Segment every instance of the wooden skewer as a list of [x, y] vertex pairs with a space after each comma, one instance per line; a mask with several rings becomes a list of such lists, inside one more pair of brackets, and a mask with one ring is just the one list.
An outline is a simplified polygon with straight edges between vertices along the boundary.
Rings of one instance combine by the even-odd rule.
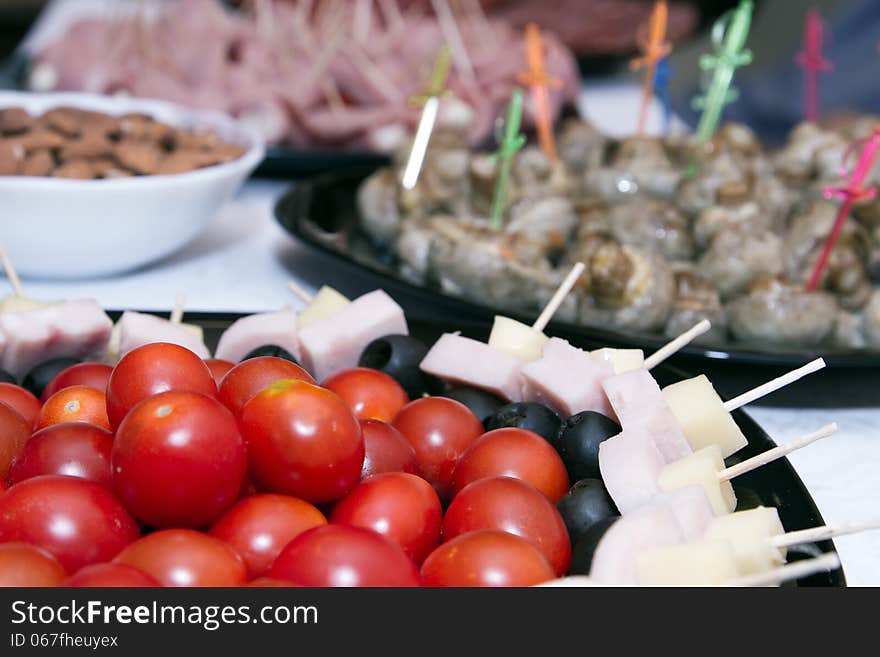
[[474, 84], [476, 77], [472, 63], [468, 54], [454, 16], [446, 0], [431, 0], [431, 4], [437, 17], [439, 25], [452, 55], [455, 65], [464, 81], [469, 84]]
[[644, 360], [644, 367], [649, 370], [655, 367], [670, 357], [697, 337], [708, 331], [711, 327], [711, 323], [706, 319], [704, 319], [690, 329], [686, 331], [659, 349]]
[[372, 0], [356, 0], [354, 11], [352, 13], [352, 31], [355, 39], [360, 43], [364, 43], [369, 35], [371, 18], [373, 9], [372, 4]]
[[183, 318], [186, 301], [186, 293], [183, 291], [179, 291], [176, 297], [175, 305], [169, 317], [169, 321], [174, 324], [180, 324]]
[[383, 14], [386, 23], [391, 31], [395, 32], [403, 26], [404, 20], [396, 0], [379, 0], [379, 4]]
[[827, 553], [818, 557], [792, 563], [757, 574], [738, 578], [730, 582], [729, 586], [745, 587], [768, 586], [808, 576], [822, 572], [828, 572], [840, 568], [840, 559], [836, 553]]
[[836, 432], [838, 427], [836, 423], [831, 423], [819, 429], [798, 439], [771, 449], [730, 467], [721, 470], [718, 474], [719, 481], [729, 480], [758, 468], [806, 446], [818, 440], [829, 436]]
[[579, 262], [574, 265], [553, 296], [543, 310], [532, 326], [533, 330], [539, 332], [543, 331], [561, 304], [585, 269], [585, 263]]
[[819, 370], [825, 367], [825, 362], [823, 358], [818, 358], [797, 369], [787, 373], [725, 402], [724, 407], [729, 413], [737, 409], [771, 393], [809, 374]]
[[306, 303], [310, 303], [314, 297], [298, 284], [295, 281], [291, 280], [287, 283], [287, 288], [303, 301]]
[[771, 542], [774, 547], [780, 548], [829, 539], [837, 536], [841, 536], [880, 528], [880, 518], [874, 518], [866, 521], [843, 523], [835, 525], [828, 525], [791, 532], [772, 537]]
[[15, 296], [20, 298], [24, 297], [23, 289], [17, 273], [8, 256], [4, 246], [0, 242], [0, 258], [7, 277], [9, 280]]

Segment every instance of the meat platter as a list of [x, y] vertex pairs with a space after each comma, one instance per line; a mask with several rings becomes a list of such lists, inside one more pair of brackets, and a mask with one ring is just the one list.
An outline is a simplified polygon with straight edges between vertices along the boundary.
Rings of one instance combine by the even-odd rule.
[[[375, 171], [369, 166], [325, 174], [297, 183], [277, 201], [275, 211], [276, 219], [287, 232], [317, 252], [336, 268], [341, 267], [356, 276], [347, 278], [359, 287], [377, 285], [393, 291], [410, 315], [433, 321], [450, 316], [489, 321], [503, 309], [482, 304], [415, 282], [401, 273], [393, 254], [377, 246], [359, 226], [357, 192], [362, 182]], [[719, 389], [732, 391], [775, 375], [818, 355], [823, 356], [832, 367], [805, 382], [796, 396], [780, 390], [767, 402], [798, 406], [829, 407], [880, 405], [880, 393], [875, 386], [867, 385], [880, 361], [878, 353], [832, 348], [787, 348], [735, 343], [704, 345], [692, 344], [682, 349], [675, 358], [682, 366], [709, 372], [718, 380]], [[596, 326], [585, 326], [555, 319], [551, 324], [551, 331], [581, 346], [592, 347], [610, 344], [623, 347], [655, 348], [667, 341], [663, 336]], [[530, 315], [506, 308], [504, 313], [524, 319]]]

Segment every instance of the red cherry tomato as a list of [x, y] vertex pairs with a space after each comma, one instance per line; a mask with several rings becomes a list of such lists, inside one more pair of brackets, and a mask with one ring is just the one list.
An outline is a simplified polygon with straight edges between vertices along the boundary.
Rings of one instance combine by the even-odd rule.
[[111, 449], [113, 442], [113, 434], [103, 428], [83, 422], [75, 422], [52, 425], [37, 431], [25, 445], [9, 472], [10, 482], [15, 483], [41, 475], [54, 474], [78, 477], [96, 482], [112, 490], [113, 486], [110, 462]]
[[352, 489], [359, 479], [364, 459], [364, 444], [359, 423], [344, 402], [332, 392], [300, 380], [281, 380], [259, 393], [245, 405], [240, 418], [240, 426], [247, 441], [251, 472], [257, 483], [267, 490], [295, 496], [316, 503], [336, 500]]
[[540, 551], [531, 543], [510, 533], [492, 529], [484, 529], [461, 535], [441, 545], [427, 557], [421, 568], [422, 583], [426, 586], [465, 587], [521, 587], [530, 586], [555, 578], [554, 569]]
[[247, 458], [245, 445], [232, 414], [214, 399], [198, 393], [174, 391], [153, 396], [142, 402], [130, 411], [118, 429], [112, 451], [111, 459], [115, 490], [128, 509], [143, 522], [154, 527], [201, 527], [213, 522], [238, 499], [247, 469]]
[[56, 558], [46, 551], [24, 543], [9, 542], [0, 544], [0, 587], [54, 587], [59, 586], [66, 576], [66, 572]]
[[415, 565], [395, 542], [373, 531], [357, 527], [331, 524], [306, 531], [288, 544], [281, 552], [268, 573], [270, 577], [288, 580], [297, 585], [323, 587], [414, 587], [419, 585], [418, 571]]
[[379, 370], [364, 368], [354, 368], [340, 372], [323, 381], [322, 386], [334, 392], [344, 400], [358, 419], [374, 419], [389, 423], [401, 408], [409, 402], [409, 397], [397, 381], [387, 374]]
[[314, 527], [327, 524], [326, 518], [316, 507], [298, 498], [273, 494], [263, 494], [249, 497], [239, 502], [218, 520], [211, 529], [210, 534], [231, 546], [244, 560], [250, 578], [255, 578], [264, 574], [286, 544], [303, 532]]
[[378, 474], [386, 472], [406, 472], [412, 474], [418, 474], [418, 463], [415, 450], [397, 429], [379, 420], [361, 420], [360, 424], [365, 444], [365, 456], [361, 474], [362, 479], [374, 474]]
[[218, 387], [218, 389], [222, 379], [236, 364], [227, 360], [211, 358], [213, 359], [205, 359], [204, 362], [208, 367]]
[[102, 392], [106, 392], [108, 382], [113, 369], [109, 364], [95, 362], [85, 362], [70, 366], [56, 375], [46, 386], [41, 395], [41, 401], [45, 402], [50, 397], [61, 389], [76, 385], [83, 385], [93, 388]]
[[41, 407], [40, 400], [29, 391], [19, 386], [5, 382], [0, 382], [0, 402], [4, 402], [21, 415], [30, 426], [33, 426], [39, 413]]
[[334, 523], [362, 527], [373, 530], [395, 541], [416, 564], [420, 564], [440, 542], [440, 529], [443, 512], [440, 501], [433, 487], [423, 479], [411, 474], [395, 472], [375, 475], [364, 480], [334, 506], [330, 519]]
[[259, 577], [246, 584], [247, 587], [258, 587], [262, 588], [277, 587], [295, 587], [296, 585], [289, 581], [267, 577]]
[[539, 491], [523, 481], [509, 477], [497, 477], [475, 481], [458, 493], [448, 508], [444, 517], [442, 529], [443, 540], [447, 541], [471, 531], [482, 529], [497, 529], [514, 534], [529, 541], [541, 551], [555, 569], [557, 576], [567, 572], [571, 556], [571, 544], [563, 519], [553, 504]]
[[159, 585], [155, 578], [132, 566], [119, 563], [102, 563], [84, 567], [75, 574], [64, 581], [61, 585], [67, 587], [122, 587], [126, 588], [135, 587], [158, 587]]
[[31, 425], [16, 411], [4, 402], [0, 402], [0, 481], [6, 481], [12, 464], [31, 436]]
[[485, 433], [463, 454], [455, 470], [451, 486], [456, 494], [473, 481], [489, 477], [506, 476], [522, 479], [544, 493], [554, 504], [568, 492], [569, 484], [567, 471], [557, 451], [542, 437], [530, 431], [518, 428], [502, 428]]
[[85, 386], [78, 385], [61, 389], [45, 402], [38, 416], [35, 426], [35, 431], [51, 425], [72, 422], [85, 422], [111, 430], [110, 423], [107, 414], [107, 404], [104, 392]]
[[198, 356], [184, 347], [168, 343], [151, 343], [132, 350], [119, 361], [110, 377], [107, 388], [107, 410], [109, 419], [114, 429], [118, 427], [129, 410], [148, 397], [171, 390], [199, 392], [210, 397], [216, 396], [217, 388], [210, 370]]
[[148, 534], [127, 547], [114, 559], [114, 563], [130, 565], [152, 577], [163, 587], [233, 587], [243, 585], [246, 581], [246, 569], [243, 561], [237, 553], [220, 540], [194, 530], [184, 529], [167, 529]]
[[291, 361], [276, 357], [267, 356], [248, 359], [235, 366], [224, 376], [219, 385], [218, 400], [238, 417], [247, 402], [260, 392], [277, 381], [288, 379], [302, 380], [312, 384], [316, 383], [308, 372]]
[[429, 397], [415, 400], [403, 407], [392, 423], [403, 435], [416, 451], [421, 476], [434, 486], [441, 498], [445, 500], [452, 496], [450, 486], [454, 469], [461, 455], [483, 432], [483, 426], [479, 419], [464, 405], [454, 400], [440, 397]]
[[0, 542], [17, 541], [33, 544], [53, 554], [68, 572], [75, 572], [84, 566], [108, 561], [139, 536], [139, 530], [133, 519], [107, 489], [97, 483], [74, 477], [47, 475], [26, 480], [13, 486], [0, 497]]

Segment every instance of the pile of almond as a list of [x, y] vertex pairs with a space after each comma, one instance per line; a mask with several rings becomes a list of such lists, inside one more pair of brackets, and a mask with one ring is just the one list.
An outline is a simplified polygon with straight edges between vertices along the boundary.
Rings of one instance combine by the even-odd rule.
[[238, 145], [224, 142], [214, 131], [191, 131], [173, 127], [144, 114], [129, 114], [117, 116], [69, 107], [59, 107], [35, 117], [21, 107], [0, 109], [0, 175], [43, 176], [74, 179], [95, 179], [181, 173], [229, 161], [242, 156], [245, 149]]

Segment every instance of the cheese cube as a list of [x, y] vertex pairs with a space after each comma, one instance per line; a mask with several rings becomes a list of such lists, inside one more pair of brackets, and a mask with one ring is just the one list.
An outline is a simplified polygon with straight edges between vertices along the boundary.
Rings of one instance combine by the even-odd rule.
[[644, 366], [644, 352], [640, 349], [624, 349], [602, 348], [591, 351], [590, 354], [599, 361], [610, 363], [614, 369], [616, 375], [624, 372], [640, 368]]
[[737, 578], [738, 574], [734, 552], [730, 544], [725, 541], [701, 541], [693, 543], [660, 548], [643, 552], [638, 558], [638, 570], [639, 584], [643, 586], [723, 586]]
[[745, 575], [757, 574], [777, 567], [785, 563], [786, 550], [773, 546], [771, 539], [785, 533], [776, 508], [760, 506], [752, 509], [714, 518], [710, 523], [706, 531], [705, 538], [715, 540], [726, 540], [733, 548], [740, 574]]
[[705, 375], [702, 375], [672, 384], [663, 389], [663, 394], [693, 450], [696, 451], [712, 444], [719, 445], [724, 459], [747, 445], [747, 439], [724, 406], [723, 402]]
[[323, 286], [303, 310], [298, 314], [298, 324], [300, 328], [307, 326], [336, 313], [351, 303], [350, 300], [333, 288], [327, 286]]
[[544, 333], [537, 331], [530, 326], [510, 318], [502, 316], [495, 316], [493, 326], [488, 341], [489, 346], [495, 349], [509, 354], [524, 362], [529, 362], [541, 359], [543, 348], [548, 338]]
[[720, 449], [717, 445], [710, 445], [686, 457], [665, 465], [658, 477], [657, 484], [660, 490], [668, 491], [693, 485], [701, 485], [705, 490], [710, 503], [717, 517], [733, 512], [736, 506], [736, 497], [730, 482], [719, 479], [719, 473], [725, 468]]

